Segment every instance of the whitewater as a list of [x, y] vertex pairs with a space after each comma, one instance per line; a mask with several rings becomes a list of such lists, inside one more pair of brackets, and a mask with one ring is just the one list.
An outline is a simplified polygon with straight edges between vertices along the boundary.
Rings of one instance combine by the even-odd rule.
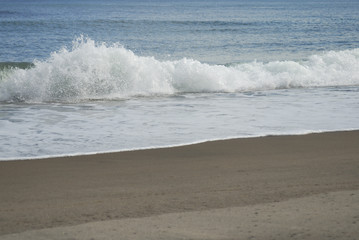
[[23, 68], [14, 67], [10, 64], [1, 71], [0, 90], [1, 111], [0, 120], [0, 160], [23, 159], [129, 150], [181, 145], [218, 139], [290, 134], [302, 134], [314, 132], [359, 129], [359, 49], [326, 52], [320, 55], [313, 55], [302, 61], [249, 62], [240, 64], [212, 65], [185, 58], [174, 61], [160, 61], [153, 57], [139, 56], [119, 44], [109, 45], [82, 38], [75, 40], [71, 49], [64, 48], [51, 54], [49, 58], [43, 61], [35, 61]]
[[152, 57], [141, 57], [126, 49], [119, 44], [108, 46], [104, 43], [97, 44], [92, 40], [81, 37], [74, 42], [71, 51], [64, 48], [58, 52], [52, 53], [50, 58], [44, 61], [35, 61], [30, 69], [9, 68], [2, 71], [0, 81], [0, 102], [29, 102], [33, 103], [50, 102], [77, 102], [86, 100], [105, 99], [124, 99], [136, 96], [147, 96], [169, 95], [189, 93], [230, 93], [250, 91], [262, 91], [266, 90], [329, 86], [346, 86], [359, 84], [359, 49], [349, 50], [336, 52], [332, 51], [319, 55], [310, 56], [307, 60], [299, 62], [289, 61], [278, 61], [265, 63], [256, 61], [244, 64], [233, 64], [229, 66], [205, 64], [195, 60], [186, 58], [176, 61], [160, 61]]

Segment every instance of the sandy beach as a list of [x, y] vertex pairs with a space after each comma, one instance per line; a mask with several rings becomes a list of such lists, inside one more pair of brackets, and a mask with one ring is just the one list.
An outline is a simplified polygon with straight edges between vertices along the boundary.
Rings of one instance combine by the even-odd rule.
[[353, 239], [359, 235], [359, 131], [347, 131], [293, 136], [275, 136], [217, 141], [178, 147], [70, 157], [0, 162], [0, 239], [237, 239]]

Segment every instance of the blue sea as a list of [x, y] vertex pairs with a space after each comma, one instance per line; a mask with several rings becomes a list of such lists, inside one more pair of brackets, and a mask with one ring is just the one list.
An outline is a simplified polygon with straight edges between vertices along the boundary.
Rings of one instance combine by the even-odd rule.
[[272, 135], [304, 134], [317, 132], [359, 129], [359, 0], [353, 0], [220, 0], [193, 1], [187, 0], [0, 0], [0, 160], [27, 159], [174, 146], [221, 139], [254, 137]]

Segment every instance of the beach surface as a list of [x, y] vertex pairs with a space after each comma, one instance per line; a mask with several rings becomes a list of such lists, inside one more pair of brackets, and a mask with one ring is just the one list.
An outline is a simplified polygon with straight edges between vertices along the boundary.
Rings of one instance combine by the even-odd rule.
[[69, 157], [0, 162], [0, 239], [319, 239], [355, 239], [359, 234], [359, 131], [346, 131], [295, 136], [275, 136], [217, 141], [178, 147]]

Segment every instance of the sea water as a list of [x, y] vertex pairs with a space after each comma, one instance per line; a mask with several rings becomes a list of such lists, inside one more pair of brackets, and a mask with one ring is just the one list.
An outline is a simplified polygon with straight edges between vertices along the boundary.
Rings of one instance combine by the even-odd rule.
[[172, 146], [221, 139], [359, 129], [359, 14], [359, 2], [355, 0], [341, 1], [294, 1], [272, 0], [176, 1], [166, 0], [144, 1], [107, 0], [103, 1], [0, 0], [0, 160], [24, 159]]

